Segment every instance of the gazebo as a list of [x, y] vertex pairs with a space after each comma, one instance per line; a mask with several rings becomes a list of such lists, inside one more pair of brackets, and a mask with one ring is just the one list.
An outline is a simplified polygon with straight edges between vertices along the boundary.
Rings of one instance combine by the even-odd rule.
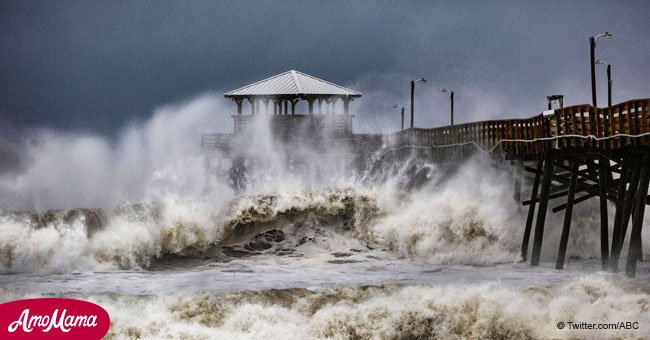
[[[308, 115], [314, 114], [314, 103], [318, 103], [318, 114], [336, 114], [335, 109], [338, 100], [343, 101], [343, 110], [342, 114], [349, 115], [349, 103], [353, 100], [360, 97], [361, 93], [349, 89], [301, 72], [293, 70], [285, 72], [223, 94], [237, 104], [237, 115], [243, 115], [243, 102], [247, 100], [251, 108], [250, 112], [253, 116], [260, 113], [260, 104], [264, 104], [265, 112], [270, 115], [269, 103], [273, 105], [272, 115], [289, 115], [289, 104], [291, 104], [291, 114], [296, 115], [296, 104], [301, 100], [307, 101], [309, 106]], [[327, 105], [323, 111], [323, 103]]]

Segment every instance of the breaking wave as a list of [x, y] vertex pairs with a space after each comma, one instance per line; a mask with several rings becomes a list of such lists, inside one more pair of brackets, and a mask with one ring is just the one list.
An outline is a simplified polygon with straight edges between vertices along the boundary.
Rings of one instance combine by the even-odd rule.
[[[156, 264], [174, 259], [203, 259], [207, 261], [222, 261], [237, 256], [291, 254], [314, 244], [331, 249], [346, 239], [369, 248], [378, 248], [403, 257], [416, 258], [434, 263], [483, 265], [517, 261], [526, 209], [513, 199], [513, 174], [509, 166], [480, 153], [463, 161], [438, 162], [421, 150], [381, 150], [365, 160], [363, 171], [354, 172], [344, 166], [350, 162], [324, 148], [317, 153], [302, 148], [299, 156], [275, 144], [267, 125], [256, 126], [249, 144], [242, 143], [243, 151], [256, 164], [247, 170], [248, 188], [236, 196], [221, 179], [207, 183], [202, 154], [197, 149], [197, 135], [221, 105], [213, 96], [202, 96], [190, 102], [157, 110], [151, 121], [125, 129], [115, 145], [100, 137], [60, 135], [52, 132], [40, 133], [34, 146], [27, 148], [27, 168], [0, 175], [0, 231], [0, 272], [62, 272], [111, 269], [155, 268]], [[586, 202], [575, 208], [568, 256], [587, 258], [598, 257], [598, 221], [592, 210], [593, 202]], [[548, 217], [543, 257], [553, 256], [559, 236], [561, 213]], [[71, 207], [102, 207], [95, 209], [67, 209]], [[44, 210], [52, 206], [65, 208], [61, 210]], [[228, 164], [217, 154], [217, 163]]]
[[[417, 190], [405, 191], [394, 186], [354, 187], [336, 189], [286, 190], [267, 194], [241, 195], [226, 203], [218, 204], [209, 199], [191, 200], [169, 197], [154, 203], [124, 205], [109, 209], [50, 210], [45, 212], [7, 212], [0, 215], [0, 272], [63, 272], [91, 270], [149, 268], [154, 270], [158, 264], [181, 259], [200, 259], [203, 263], [257, 255], [285, 255], [308, 256], [306, 248], [317, 246], [323, 251], [339, 251], [355, 242], [369, 249], [378, 248], [403, 257], [415, 258], [437, 264], [459, 264], [482, 265], [518, 261], [525, 211], [513, 200], [510, 173], [486, 165], [475, 159], [478, 165], [463, 167], [442, 183], [432, 182]], [[592, 237], [575, 238], [569, 256], [598, 257], [598, 251], [591, 246], [597, 235], [595, 231]], [[578, 214], [575, 230], [588, 230], [596, 224], [590, 214], [585, 213], [583, 218]]]
[[[650, 294], [634, 284], [612, 280], [604, 275], [596, 274], [577, 279], [560, 285], [514, 289], [498, 282], [479, 284], [460, 284], [452, 286], [340, 286], [318, 291], [306, 289], [276, 289], [257, 291], [211, 292], [166, 296], [96, 295], [84, 297], [106, 308], [111, 316], [111, 327], [106, 338], [130, 338], [149, 339], [172, 338], [201, 339], [227, 338], [246, 339], [377, 339], [528, 339], [551, 338], [618, 338], [635, 339], [649, 334], [650, 329], [646, 321], [650, 318]], [[579, 322], [598, 323], [637, 322], [638, 329], [609, 330], [595, 329], [558, 329], [557, 322]], [[19, 298], [3, 294], [1, 299], [8, 300]]]
[[306, 193], [302, 198], [269, 196], [242, 197], [222, 207], [215, 207], [206, 202], [187, 201], [175, 199], [168, 199], [157, 203], [128, 205], [109, 210], [95, 209], [76, 209], [64, 211], [51, 210], [43, 213], [31, 212], [20, 212], [4, 213], [0, 218], [0, 227], [3, 231], [0, 237], [0, 268], [3, 272], [62, 271], [149, 267], [153, 261], [173, 257], [203, 256], [230, 238], [250, 236], [257, 225], [265, 225], [272, 229], [272, 221], [279, 223], [281, 216], [316, 214], [322, 218], [328, 215], [337, 216], [344, 220], [350, 212], [352, 197], [349, 192], [334, 190], [330, 192]]
[[[28, 148], [26, 167], [0, 176], [0, 274], [12, 291], [0, 289], [0, 301], [21, 299], [52, 287], [52, 294], [88, 299], [106, 308], [112, 317], [108, 338], [267, 339], [425, 339], [638, 338], [650, 333], [650, 298], [646, 284], [602, 273], [559, 283], [547, 271], [539, 275], [516, 266], [504, 266], [521, 273], [501, 282], [494, 276], [501, 270], [496, 264], [518, 262], [526, 210], [514, 197], [515, 179], [527, 181], [502, 161], [483, 154], [439, 163], [424, 150], [383, 150], [355, 162], [360, 171], [350, 171], [346, 152], [329, 154], [327, 148], [288, 150], [274, 146], [268, 126], [257, 127], [242, 153], [252, 160], [246, 171], [246, 188], [235, 193], [219, 175], [210, 177], [194, 136], [220, 105], [209, 95], [187, 104], [159, 109], [150, 122], [126, 129], [114, 146], [102, 137], [61, 135], [49, 132], [39, 135], [43, 141]], [[596, 202], [587, 202], [575, 207], [567, 257], [571, 259], [599, 259], [599, 218], [593, 213]], [[558, 330], [557, 322], [592, 322], [639, 322], [639, 330]], [[554, 258], [562, 222], [562, 213], [548, 216], [542, 256], [545, 261]], [[488, 266], [473, 285], [470, 272], [481, 269], [470, 266]], [[227, 168], [231, 165], [217, 153], [217, 165]], [[650, 231], [644, 230], [643, 243], [650, 242]], [[334, 287], [332, 282], [363, 285]], [[444, 265], [470, 265], [461, 270]], [[430, 278], [441, 283], [428, 285]], [[154, 276], [144, 270], [159, 271]], [[417, 285], [399, 286], [391, 282]]]

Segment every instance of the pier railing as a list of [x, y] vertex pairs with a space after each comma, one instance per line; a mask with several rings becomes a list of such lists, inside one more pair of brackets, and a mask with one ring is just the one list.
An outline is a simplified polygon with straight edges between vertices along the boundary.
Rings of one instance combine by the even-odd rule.
[[630, 143], [647, 145], [650, 141], [650, 98], [632, 100], [604, 108], [595, 108], [590, 105], [579, 105], [558, 109], [549, 114], [542, 114], [525, 119], [490, 120], [428, 129], [416, 128], [404, 130], [388, 136], [390, 143], [397, 146], [407, 145], [419, 147], [450, 147], [469, 144], [474, 144], [485, 151], [508, 154], [520, 157], [534, 157], [551, 148], [558, 148], [592, 146], [601, 148], [614, 149]]

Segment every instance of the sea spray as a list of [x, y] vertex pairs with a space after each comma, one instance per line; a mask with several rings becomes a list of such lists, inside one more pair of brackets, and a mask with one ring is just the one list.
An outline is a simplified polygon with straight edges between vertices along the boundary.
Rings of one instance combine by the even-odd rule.
[[[335, 237], [356, 239], [367, 247], [387, 250], [392, 253], [437, 264], [458, 264], [485, 265], [518, 261], [525, 210], [513, 200], [507, 172], [485, 166], [480, 159], [475, 159], [443, 183], [433, 182], [419, 190], [403, 191], [392, 186], [352, 187], [337, 189], [294, 190], [286, 188], [269, 194], [241, 195], [228, 202], [183, 199], [168, 196], [156, 203], [125, 205], [109, 209], [80, 209], [39, 213], [6, 213], [0, 216], [0, 225], [4, 231], [0, 236], [0, 268], [4, 272], [62, 272], [86, 270], [149, 268], [153, 262], [174, 258], [211, 258], [215, 261], [228, 260], [216, 255], [227, 245], [245, 244], [265, 231], [280, 230], [286, 234], [286, 239], [298, 240], [292, 244], [278, 244], [278, 249], [286, 246], [295, 250], [302, 237], [311, 238], [317, 233], [327, 232], [331, 241]], [[598, 251], [592, 245], [597, 238], [597, 224], [586, 202], [585, 208], [577, 209], [571, 241], [573, 246], [568, 256], [597, 259]], [[546, 256], [552, 257], [557, 247], [558, 231], [550, 227], [545, 246]], [[551, 215], [549, 225], [559, 224], [560, 217]]]
[[[137, 337], [144, 339], [167, 337], [206, 338], [223, 337], [243, 339], [263, 338], [274, 339], [371, 338], [418, 338], [427, 339], [458, 338], [481, 339], [564, 338], [607, 338], [611, 337], [638, 338], [650, 332], [646, 321], [650, 316], [650, 295], [635, 282], [623, 282], [605, 275], [595, 274], [557, 285], [514, 289], [503, 283], [462, 284], [400, 287], [396, 286], [340, 286], [320, 290], [298, 289], [276, 289], [257, 291], [211, 292], [164, 296], [92, 295], [85, 298], [107, 309], [112, 322], [107, 338]], [[625, 330], [590, 330], [558, 329], [558, 322], [578, 321], [607, 323], [620, 320], [638, 322], [640, 328]]]
[[[70, 209], [83, 207], [108, 208], [129, 202], [138, 203], [155, 200], [168, 195], [173, 195], [185, 198], [198, 198], [204, 192], [206, 177], [203, 154], [200, 148], [200, 133], [218, 130], [217, 113], [224, 112], [221, 101], [213, 95], [203, 95], [189, 101], [174, 105], [164, 106], [156, 110], [150, 120], [140, 123], [132, 123], [116, 134], [115, 141], [102, 136], [40, 129], [35, 129], [25, 134], [24, 151], [25, 164], [21, 167], [0, 174], [0, 206], [8, 210], [25, 210]], [[233, 193], [227, 186], [219, 184], [217, 188], [221, 197], [228, 199]]]
[[[339, 224], [351, 232], [355, 227], [355, 218], [368, 220], [374, 206], [370, 198], [356, 193], [349, 189], [336, 190], [304, 191], [283, 195], [262, 195], [241, 197], [223, 206], [216, 205], [209, 201], [191, 201], [168, 197], [156, 203], [119, 206], [111, 209], [80, 213], [76, 210], [66, 211], [7, 213], [0, 215], [0, 226], [5, 232], [0, 235], [0, 269], [5, 272], [60, 272], [114, 268], [128, 269], [149, 267], [152, 261], [172, 257], [202, 257], [231, 237], [238, 230], [247, 238], [253, 236], [259, 225], [266, 229], [281, 228], [281, 222], [288, 217], [301, 218], [312, 216], [323, 219], [330, 216], [334, 224]], [[328, 229], [334, 226], [322, 225]]]

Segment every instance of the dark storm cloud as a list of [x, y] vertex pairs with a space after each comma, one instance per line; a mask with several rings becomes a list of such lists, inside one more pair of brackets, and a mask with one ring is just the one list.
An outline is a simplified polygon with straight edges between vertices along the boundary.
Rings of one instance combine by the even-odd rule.
[[614, 65], [616, 101], [650, 95], [650, 27], [648, 2], [451, 2], [325, 1], [306, 3], [302, 1], [215, 1], [171, 2], [167, 1], [43, 2], [16, 1], [0, 3], [0, 115], [13, 126], [41, 126], [110, 134], [127, 122], [147, 119], [156, 106], [180, 100], [208, 91], [225, 91], [292, 68], [355, 88], [367, 95], [355, 104], [363, 126], [371, 126], [374, 118], [387, 120], [395, 101], [405, 102], [410, 78], [425, 77], [430, 81], [418, 89], [418, 101], [422, 107], [421, 126], [446, 123], [446, 98], [438, 91], [445, 86], [457, 90], [459, 122], [484, 117], [528, 116], [544, 108], [547, 94], [564, 93], [569, 104], [589, 102], [587, 37], [608, 30], [614, 33], [614, 39], [598, 43], [598, 55]]

